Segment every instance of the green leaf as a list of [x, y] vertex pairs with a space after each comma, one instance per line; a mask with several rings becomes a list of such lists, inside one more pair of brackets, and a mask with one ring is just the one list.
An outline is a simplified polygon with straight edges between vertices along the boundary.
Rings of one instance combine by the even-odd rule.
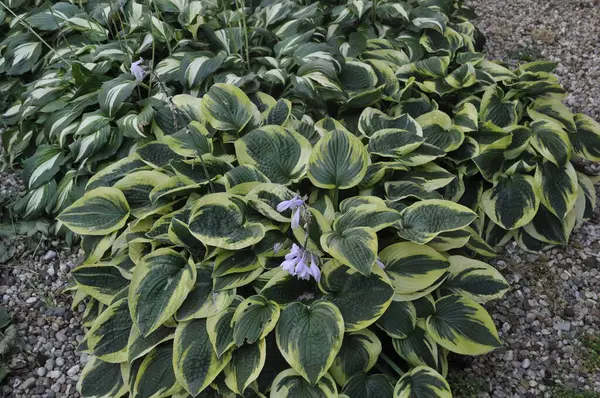
[[193, 235], [205, 245], [218, 247], [229, 250], [239, 250], [257, 243], [264, 237], [265, 229], [262, 224], [247, 221], [245, 216], [247, 203], [241, 197], [224, 193], [217, 193], [204, 196], [196, 202], [190, 217], [189, 228]]
[[573, 148], [573, 151], [578, 155], [592, 161], [600, 161], [600, 124], [590, 117], [584, 114], [576, 114], [574, 119], [576, 124], [576, 133], [569, 135]]
[[129, 156], [129, 157], [119, 160], [103, 168], [90, 178], [85, 189], [89, 191], [99, 187], [112, 187], [114, 183], [120, 180], [127, 174], [146, 169], [150, 167], [144, 162], [134, 156]]
[[571, 163], [567, 163], [564, 167], [559, 167], [547, 161], [538, 164], [534, 179], [537, 186], [541, 188], [541, 201], [545, 207], [560, 219], [564, 219], [569, 212], [574, 208], [577, 199], [578, 185], [577, 173]]
[[244, 300], [237, 308], [231, 321], [231, 325], [233, 328], [233, 335], [235, 343], [238, 347], [245, 343], [252, 344], [262, 339], [274, 329], [280, 316], [280, 309], [278, 305], [275, 301], [271, 301], [260, 295], [254, 295]]
[[355, 375], [363, 372], [367, 372], [374, 367], [378, 359], [382, 349], [381, 342], [374, 333], [367, 329], [363, 329], [355, 332], [351, 332], [345, 335], [342, 346], [339, 352], [329, 370], [329, 374], [334, 378], [339, 385], [345, 385], [348, 380]]
[[205, 120], [214, 128], [218, 130], [231, 131], [239, 132], [252, 120], [260, 120], [260, 115], [256, 107], [242, 90], [235, 86], [228, 84], [218, 83], [213, 85], [202, 99], [202, 114]]
[[231, 321], [237, 307], [243, 299], [241, 296], [237, 296], [225, 310], [207, 318], [206, 325], [208, 332], [210, 341], [215, 352], [219, 358], [231, 348], [235, 346], [235, 343], [233, 337], [233, 328], [231, 325]]
[[171, 340], [174, 338], [175, 329], [168, 327], [162, 326], [145, 337], [141, 335], [137, 327], [131, 327], [131, 331], [129, 337], [127, 346], [128, 362], [131, 364], [137, 359], [143, 356], [160, 344], [166, 341]]
[[149, 215], [159, 212], [161, 207], [165, 205], [165, 201], [159, 201], [154, 204], [150, 198], [150, 193], [157, 187], [169, 181], [169, 176], [156, 170], [150, 171], [144, 170], [128, 174], [114, 184], [113, 188], [119, 189], [125, 197], [129, 206], [131, 214], [136, 218], [141, 219]]
[[412, 366], [428, 366], [438, 370], [439, 366], [439, 351], [436, 343], [421, 327], [417, 326], [403, 339], [392, 338], [393, 347], [400, 357]]
[[348, 228], [342, 231], [328, 231], [321, 235], [320, 242], [323, 249], [335, 259], [341, 263], [349, 266], [366, 276], [370, 275], [372, 267], [375, 263], [378, 244], [376, 232], [371, 228], [365, 227]]
[[442, 291], [448, 290], [452, 293], [456, 293], [470, 298], [479, 303], [483, 303], [503, 297], [509, 288], [509, 284], [499, 272], [491, 266], [483, 262], [467, 258], [462, 256], [455, 255], [447, 257], [450, 264], [448, 271], [449, 275], [441, 287]]
[[473, 211], [466, 207], [449, 201], [433, 199], [418, 202], [408, 207], [401, 212], [401, 219], [399, 223], [399, 232], [400, 236], [408, 240], [421, 244], [427, 243], [437, 236], [441, 232], [453, 231], [463, 228], [471, 223], [477, 216]]
[[148, 397], [168, 396], [180, 390], [181, 386], [177, 382], [174, 370], [174, 350], [171, 341], [160, 345], [146, 355], [141, 363], [133, 381], [133, 396]]
[[170, 318], [181, 305], [193, 287], [196, 279], [196, 268], [192, 265], [179, 253], [171, 249], [161, 248], [143, 257], [134, 269], [131, 285], [129, 289], [129, 304], [132, 318], [142, 335], [146, 336]]
[[400, 339], [405, 338], [416, 328], [417, 314], [416, 310], [412, 302], [396, 301], [392, 301], [386, 311], [377, 321], [377, 326], [387, 333], [390, 337]]
[[31, 190], [39, 187], [53, 179], [58, 172], [65, 161], [65, 156], [61, 147], [53, 145], [40, 145], [37, 149], [34, 155], [27, 159], [23, 165], [23, 180], [28, 189]]
[[559, 167], [564, 167], [569, 160], [571, 155], [571, 147], [568, 135], [558, 123], [547, 120], [536, 120], [529, 125], [533, 132], [533, 136], [530, 142], [538, 153]]
[[375, 322], [386, 311], [393, 297], [394, 290], [388, 277], [379, 266], [374, 267], [369, 275], [365, 276], [351, 268], [341, 265], [337, 261], [333, 260], [328, 262], [323, 266], [321, 279], [318, 286], [326, 294], [322, 297], [334, 304], [339, 310], [343, 317], [346, 332], [361, 330]]
[[94, 322], [86, 336], [86, 340], [88, 348], [94, 355], [105, 362], [118, 363], [126, 361], [128, 357], [127, 351], [128, 347], [128, 337], [133, 324], [129, 311], [127, 300], [124, 298], [109, 306]]
[[312, 183], [318, 187], [326, 189], [347, 189], [357, 185], [366, 174], [369, 158], [365, 148], [359, 139], [346, 131], [340, 130], [334, 130], [324, 136], [318, 141], [311, 154], [308, 165], [308, 175]]
[[77, 267], [72, 271], [72, 275], [77, 283], [78, 288], [96, 299], [106, 305], [110, 304], [114, 296], [129, 285], [129, 281], [122, 275], [118, 268], [106, 263], [96, 263], [92, 264], [83, 264]]
[[348, 380], [344, 385], [342, 393], [348, 396], [348, 398], [376, 398], [391, 397], [393, 396], [394, 388], [387, 376], [380, 374], [367, 375], [366, 373], [357, 373]]
[[238, 162], [243, 165], [253, 165], [273, 183], [286, 184], [297, 181], [304, 176], [312, 148], [308, 140], [298, 133], [287, 130], [279, 126], [264, 126], [245, 135], [234, 143]]
[[496, 328], [490, 316], [482, 306], [469, 298], [455, 294], [442, 297], [437, 300], [435, 313], [426, 319], [426, 332], [441, 346], [453, 352], [465, 355], [479, 355], [487, 353], [501, 346]]
[[180, 322], [177, 327], [173, 344], [173, 364], [177, 381], [193, 396], [197, 395], [209, 386], [231, 359], [231, 354], [229, 351], [219, 358], [213, 349], [209, 336], [206, 319], [195, 319], [188, 321]]
[[127, 386], [124, 382], [121, 371], [121, 364], [105, 362], [97, 358], [92, 356], [89, 361], [82, 370], [77, 386], [77, 390], [85, 397], [104, 398], [120, 397], [125, 394], [128, 390]]
[[427, 246], [409, 242], [402, 242], [388, 246], [379, 253], [379, 258], [384, 265], [386, 274], [389, 276], [396, 294], [408, 294], [423, 290], [435, 283], [438, 279], [444, 275], [450, 265], [444, 256]]
[[224, 369], [225, 378], [225, 382], [230, 389], [238, 394], [242, 394], [252, 382], [257, 379], [263, 368], [266, 360], [266, 346], [265, 339], [259, 339], [256, 343], [244, 345], [233, 351], [231, 358], [228, 364]]
[[[344, 322], [341, 314], [335, 305], [326, 301], [317, 301], [308, 306], [296, 301], [289, 305], [281, 312], [280, 320], [276, 329], [277, 344], [283, 356], [293, 369], [311, 384], [314, 385], [322, 379], [333, 362], [342, 344], [344, 329]], [[273, 391], [281, 391], [275, 379]]]
[[125, 197], [121, 191], [115, 188], [101, 187], [85, 193], [83, 197], [76, 201], [59, 215], [57, 219], [67, 226], [72, 232], [82, 235], [104, 235], [119, 229], [124, 226], [130, 213], [130, 209]]
[[433, 369], [425, 366], [419, 366], [404, 374], [397, 383], [394, 390], [394, 398], [426, 398], [430, 397], [443, 398], [453, 398], [447, 381], [437, 372]]
[[271, 388], [271, 398], [279, 397], [294, 398], [306, 398], [310, 397], [329, 398], [337, 398], [337, 387], [333, 379], [326, 373], [318, 382], [312, 383], [305, 380], [304, 376], [300, 374], [293, 369], [287, 369], [278, 374], [273, 381]]
[[533, 177], [527, 175], [516, 174], [508, 176], [500, 176], [493, 188], [484, 192], [481, 198], [481, 205], [487, 216], [495, 223], [508, 230], [516, 229], [529, 223], [535, 215], [538, 209], [540, 200], [537, 195], [538, 187]]
[[184, 321], [196, 318], [206, 318], [217, 314], [225, 310], [233, 301], [235, 297], [235, 289], [222, 290], [217, 292], [213, 290], [212, 272], [209, 268], [201, 267], [196, 267], [196, 280], [193, 287], [177, 310], [175, 317], [179, 321]]
[[377, 131], [372, 135], [370, 137], [367, 149], [369, 153], [375, 154], [384, 157], [389, 157], [394, 158], [408, 154], [420, 146], [425, 140], [424, 138], [406, 130], [396, 129], [382, 129]]
[[98, 95], [98, 100], [101, 110], [109, 117], [114, 117], [127, 99], [128, 99], [137, 85], [135, 81], [127, 80], [122, 78], [119, 78], [103, 83], [100, 91]]

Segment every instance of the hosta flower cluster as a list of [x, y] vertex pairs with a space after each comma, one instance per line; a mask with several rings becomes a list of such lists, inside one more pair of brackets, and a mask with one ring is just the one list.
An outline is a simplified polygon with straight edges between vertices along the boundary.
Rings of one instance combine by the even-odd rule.
[[12, 5], [4, 24], [8, 33], [0, 44], [5, 106], [3, 142], [7, 164], [22, 159], [27, 193], [15, 209], [28, 218], [59, 214], [57, 227], [81, 236], [86, 261], [74, 270], [75, 304], [86, 300], [85, 325], [90, 328], [81, 349], [93, 355], [78, 384], [83, 397], [229, 397], [449, 397], [447, 353], [478, 355], [500, 346], [494, 323], [480, 304], [501, 297], [509, 286], [496, 270], [471, 255], [494, 256], [494, 247], [512, 238], [529, 251], [566, 243], [574, 226], [591, 216], [596, 201], [592, 179], [572, 166], [573, 157], [600, 160], [600, 125], [585, 115], [572, 115], [561, 102], [565, 94], [547, 61], [524, 64], [513, 70], [485, 58], [468, 8], [453, 0], [365, 1], [105, 1], [80, 4], [61, 2], [33, 9], [25, 2]]
[[[438, 191], [453, 179], [443, 168], [431, 162], [412, 167], [413, 160], [428, 156], [418, 150], [425, 145], [422, 125], [406, 113], [389, 118], [368, 107], [359, 116], [362, 134], [352, 134], [338, 119], [319, 119], [310, 128], [296, 121], [286, 103], [259, 91], [260, 108], [234, 85], [214, 84], [202, 98], [189, 98], [181, 112], [187, 125], [167, 143], [154, 140], [90, 178], [87, 193], [59, 215], [59, 220], [82, 237], [89, 258], [73, 271], [79, 299], [90, 295], [85, 321], [90, 328], [82, 348], [96, 358], [83, 371], [80, 386], [83, 396], [118, 396], [128, 390], [135, 397], [168, 396], [200, 396], [349, 397], [451, 396], [445, 376], [449, 351], [469, 355], [484, 354], [500, 345], [494, 323], [480, 303], [503, 296], [509, 285], [490, 265], [465, 256], [468, 251], [487, 247], [472, 227], [478, 215], [467, 207], [442, 198]], [[428, 191], [430, 196], [421, 199], [418, 193]]]

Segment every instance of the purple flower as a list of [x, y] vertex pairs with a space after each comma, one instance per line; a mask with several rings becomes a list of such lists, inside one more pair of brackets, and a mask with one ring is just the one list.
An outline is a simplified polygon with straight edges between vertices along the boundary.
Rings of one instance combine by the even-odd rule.
[[292, 214], [291, 225], [293, 229], [299, 227], [301, 219], [301, 209], [305, 202], [305, 199], [304, 199], [298, 195], [289, 200], [285, 200], [281, 202], [277, 205], [277, 211], [282, 212], [288, 209], [292, 209]]
[[375, 263], [380, 267], [380, 268], [385, 269], [385, 266], [382, 261], [378, 258], [377, 258]]
[[317, 265], [318, 258], [313, 254], [295, 244], [293, 244], [289, 253], [285, 256], [285, 260], [280, 265], [284, 270], [294, 276], [296, 276], [300, 279], [308, 280], [312, 276], [317, 282], [320, 280], [321, 272]]
[[143, 81], [147, 73], [142, 67], [141, 64], [143, 61], [142, 57], [139, 60], [132, 63], [130, 70], [131, 72], [135, 77], [137, 81]]

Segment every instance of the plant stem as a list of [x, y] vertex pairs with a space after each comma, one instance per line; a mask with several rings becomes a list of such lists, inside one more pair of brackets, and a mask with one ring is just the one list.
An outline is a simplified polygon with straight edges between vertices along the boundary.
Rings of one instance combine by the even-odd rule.
[[376, 14], [377, 0], [373, 0], [372, 11], [372, 22], [374, 26], [376, 23]]
[[338, 210], [339, 194], [339, 188], [336, 187], [336, 188], [329, 191], [332, 202], [335, 210]]
[[67, 44], [72, 54], [74, 51], [65, 35], [64, 34], [56, 16], [53, 10], [51, 5], [49, 8], [50, 12], [52, 15], [54, 20], [58, 27], [59, 33], [59, 35], [61, 35]]
[[380, 356], [392, 369], [397, 372], [399, 376], [403, 376], [405, 372], [400, 369], [386, 354], [382, 353], [381, 352]]
[[244, 0], [239, 0], [239, 3], [241, 7], [242, 18], [243, 30], [245, 41], [245, 55], [248, 73], [250, 73], [250, 66], [249, 47], [248, 30], [246, 21], [245, 8]]
[[51, 46], [28, 24], [22, 19], [19, 19], [19, 15], [18, 17], [3, 1], [0, 1], [0, 5], [1, 5], [11, 14], [20, 21], [18, 22], [25, 27], [33, 34], [51, 51], [56, 55], [65, 63], [70, 66], [71, 66], [70, 62], [67, 61]]

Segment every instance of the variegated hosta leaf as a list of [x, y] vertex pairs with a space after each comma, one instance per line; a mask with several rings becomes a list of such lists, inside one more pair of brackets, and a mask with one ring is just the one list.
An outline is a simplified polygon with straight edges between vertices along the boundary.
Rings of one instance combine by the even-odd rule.
[[[532, 237], [534, 241], [527, 245], [527, 250], [535, 251], [539, 251], [549, 245], [563, 244], [567, 244], [570, 234], [574, 227], [576, 214], [572, 211], [562, 220], [553, 215], [544, 205], [540, 205], [537, 213], [529, 224], [524, 227], [526, 234]], [[547, 245], [540, 245], [541, 242]]]
[[301, 135], [295, 132], [287, 130], [279, 126], [264, 126], [245, 135], [240, 139], [235, 141], [236, 154], [239, 163], [253, 165], [273, 183], [286, 184], [298, 181], [304, 175], [312, 148], [309, 141]]
[[218, 83], [211, 86], [208, 92], [202, 99], [202, 114], [205, 120], [215, 129], [220, 130], [240, 132], [249, 122], [260, 119], [260, 114], [258, 110], [242, 90], [232, 85], [226, 84]]
[[183, 302], [193, 287], [196, 279], [196, 268], [182, 255], [172, 249], [162, 248], [152, 252], [141, 259], [140, 263], [136, 265], [129, 290], [129, 304], [132, 318], [142, 335], [146, 336], [155, 330], [173, 315]]
[[145, 337], [141, 335], [136, 326], [132, 326], [128, 341], [127, 350], [129, 363], [133, 363], [137, 359], [145, 355], [158, 345], [166, 341], [174, 339], [175, 329], [170, 327], [162, 326], [157, 329]]
[[486, 90], [481, 101], [480, 110], [480, 116], [483, 122], [491, 122], [495, 125], [501, 127], [506, 127], [516, 123], [518, 118], [517, 109], [518, 101], [512, 101], [503, 99], [504, 94], [501, 89], [496, 86], [492, 86]]
[[540, 97], [535, 99], [528, 109], [528, 113], [532, 120], [547, 119], [551, 121], [558, 122], [570, 133], [576, 133], [576, 126], [573, 114], [558, 99], [549, 97]]
[[168, 165], [171, 161], [180, 159], [181, 157], [166, 144], [154, 141], [138, 148], [136, 152], [140, 159], [153, 168], [163, 168]]
[[206, 245], [214, 246], [229, 250], [238, 250], [256, 244], [264, 237], [265, 229], [263, 225], [246, 221], [246, 202], [240, 197], [224, 193], [208, 194], [197, 201], [190, 217], [189, 227], [194, 236]]
[[251, 206], [264, 216], [276, 221], [290, 223], [292, 215], [292, 210], [290, 209], [280, 212], [276, 209], [279, 203], [293, 199], [297, 194], [285, 186], [271, 183], [258, 183], [253, 184], [253, 188], [246, 196]]
[[63, 149], [58, 146], [52, 145], [40, 145], [37, 149], [34, 155], [25, 161], [23, 167], [23, 179], [25, 184], [30, 191], [50, 181], [58, 172], [65, 161]]
[[345, 383], [342, 392], [349, 398], [374, 398], [393, 397], [394, 387], [386, 375], [378, 374], [366, 375], [368, 374], [362, 372], [354, 375]]
[[370, 136], [369, 143], [367, 148], [368, 152], [381, 156], [394, 158], [398, 156], [402, 156], [411, 152], [420, 146], [425, 140], [424, 138], [406, 130], [396, 129], [381, 129]]
[[571, 147], [568, 135], [558, 123], [547, 120], [536, 120], [529, 125], [534, 133], [530, 142], [539, 154], [559, 167], [564, 167], [570, 159], [571, 153]]
[[149, 169], [149, 166], [144, 162], [134, 156], [131, 156], [120, 160], [104, 168], [91, 177], [87, 184], [86, 189], [89, 191], [102, 186], [111, 187], [118, 181], [128, 174], [145, 169]]
[[539, 187], [533, 177], [527, 175], [517, 174], [507, 176], [500, 176], [493, 188], [484, 192], [481, 198], [481, 205], [488, 217], [495, 223], [508, 230], [515, 229], [525, 225], [531, 221], [535, 215], [538, 209], [540, 201], [538, 195]]
[[119, 363], [127, 360], [128, 338], [133, 325], [129, 310], [127, 299], [124, 298], [111, 305], [95, 320], [86, 337], [87, 344], [88, 348], [95, 356], [104, 361], [114, 363]]
[[464, 133], [459, 129], [452, 127], [452, 121], [446, 113], [437, 110], [420, 115], [416, 120], [421, 126], [423, 133], [423, 137], [428, 144], [433, 145], [442, 150], [448, 152], [458, 149], [464, 140]]
[[375, 266], [370, 274], [366, 276], [346, 266], [342, 265], [335, 260], [331, 260], [323, 266], [321, 279], [318, 286], [325, 294], [323, 298], [333, 303], [340, 311], [344, 320], [344, 325], [347, 332], [362, 330], [376, 321], [386, 310], [390, 304], [394, 293], [394, 289], [388, 277], [379, 266]]
[[72, 232], [84, 235], [104, 235], [119, 229], [125, 225], [130, 213], [130, 208], [125, 197], [121, 191], [115, 188], [101, 187], [87, 192], [84, 196], [75, 202], [60, 214], [57, 219], [67, 226]]
[[422, 130], [419, 124], [410, 116], [406, 113], [396, 117], [391, 117], [379, 110], [374, 108], [367, 108], [360, 114], [358, 125], [359, 130], [365, 137], [371, 137], [378, 131], [386, 129], [395, 129], [407, 131], [418, 136], [422, 136]]
[[538, 164], [534, 178], [537, 186], [540, 187], [541, 201], [548, 210], [562, 220], [573, 208], [577, 199], [578, 185], [577, 173], [571, 163], [567, 163], [564, 167], [558, 167], [549, 161], [545, 161], [540, 164]]
[[369, 158], [366, 149], [358, 138], [346, 131], [340, 130], [333, 130], [324, 136], [318, 141], [311, 154], [308, 165], [308, 175], [312, 183], [320, 188], [329, 189], [347, 189], [357, 185], [362, 179], [366, 173]]
[[[204, 184], [214, 180], [219, 177], [222, 176], [233, 168], [231, 164], [211, 154], [206, 154], [194, 159], [187, 160], [171, 161], [170, 166], [175, 172], [180, 181], [187, 185], [200, 184]], [[164, 184], [166, 180], [161, 181]]]
[[213, 291], [213, 281], [211, 275], [212, 273], [210, 269], [205, 267], [196, 267], [196, 280], [193, 287], [177, 310], [175, 317], [178, 321], [184, 321], [196, 318], [205, 318], [210, 317], [225, 310], [233, 301], [235, 297], [235, 289], [222, 290], [217, 292]]
[[442, 291], [447, 290], [453, 293], [457, 293], [470, 298], [479, 303], [483, 303], [503, 297], [509, 288], [508, 283], [500, 273], [490, 265], [480, 261], [467, 258], [462, 256], [455, 255], [447, 258], [451, 265], [448, 270], [449, 276], [441, 286]]
[[115, 295], [128, 286], [129, 282], [121, 273], [117, 267], [104, 263], [96, 263], [94, 264], [84, 264], [79, 266], [72, 271], [72, 275], [81, 290], [84, 291], [104, 304], [109, 305]]
[[380, 341], [374, 333], [367, 329], [357, 331], [346, 334], [339, 352], [329, 370], [329, 373], [339, 385], [345, 385], [348, 380], [355, 375], [363, 372], [367, 372], [374, 366], [378, 359], [382, 349]]
[[[319, 300], [308, 306], [299, 302], [295, 302], [287, 306], [281, 313], [280, 319], [276, 329], [277, 345], [283, 356], [296, 372], [312, 385], [318, 383], [323, 377], [333, 362], [341, 346], [344, 332], [344, 321], [340, 312], [335, 305], [327, 301]], [[272, 391], [286, 391], [279, 387], [280, 382], [278, 376], [273, 383]], [[326, 376], [321, 383], [328, 381]], [[335, 384], [332, 379], [330, 384]]]
[[438, 370], [440, 370], [439, 355], [439, 350], [435, 341], [420, 327], [418, 326], [405, 337], [401, 339], [393, 338], [392, 340], [393, 346], [398, 355], [408, 363], [413, 366], [428, 366]]
[[106, 398], [119, 397], [125, 394], [129, 390], [123, 380], [121, 370], [121, 364], [117, 363], [111, 363], [103, 361], [95, 357], [91, 357], [89, 361], [83, 369], [77, 384], [77, 389], [83, 397]]
[[465, 355], [478, 355], [487, 353], [501, 346], [496, 328], [490, 316], [482, 306], [471, 299], [460, 295], [455, 294], [442, 297], [437, 300], [435, 313], [426, 319], [426, 328], [427, 332], [437, 344], [453, 352]]
[[334, 380], [326, 372], [323, 377], [314, 383], [308, 381], [299, 373], [292, 369], [287, 369], [278, 374], [273, 381], [271, 388], [270, 398], [276, 398], [280, 397], [295, 398], [315, 397], [330, 398], [337, 398], [337, 387]]
[[236, 296], [228, 308], [212, 316], [208, 317], [206, 325], [208, 332], [210, 341], [215, 352], [219, 358], [236, 345], [233, 338], [233, 328], [231, 325], [231, 321], [238, 306], [244, 299], [240, 296]]
[[173, 344], [173, 364], [177, 380], [191, 395], [196, 396], [211, 384], [231, 359], [231, 352], [227, 352], [223, 356], [218, 357], [214, 350], [209, 337], [206, 319], [194, 319], [189, 321], [180, 322], [177, 327]]
[[245, 343], [253, 344], [257, 341], [262, 339], [274, 329], [280, 316], [280, 309], [277, 303], [269, 300], [260, 295], [254, 295], [243, 301], [237, 308], [231, 321], [231, 325], [233, 328], [233, 335], [235, 343], [238, 347]]
[[401, 295], [413, 293], [420, 291], [432, 285], [441, 277], [445, 274], [450, 265], [444, 256], [427, 246], [409, 242], [402, 242], [388, 246], [379, 253], [379, 257], [385, 268], [385, 273], [389, 276], [396, 295]]
[[[134, 396], [148, 397], [168, 396], [180, 390], [181, 386], [177, 382], [174, 367], [174, 348], [172, 343], [169, 341], [158, 346], [145, 356], [135, 374], [130, 374], [130, 384], [134, 387], [130, 390]], [[136, 376], [132, 380], [131, 376]]]
[[569, 135], [573, 148], [573, 151], [578, 155], [593, 161], [600, 161], [600, 124], [590, 117], [584, 114], [576, 114], [574, 119], [576, 124], [576, 133]]
[[130, 211], [133, 216], [140, 219], [155, 213], [161, 209], [166, 203], [160, 201], [154, 205], [150, 198], [150, 193], [158, 186], [165, 183], [169, 178], [167, 175], [155, 170], [151, 171], [144, 170], [128, 174], [114, 184], [113, 187], [119, 189], [125, 197], [130, 208]]
[[220, 53], [213, 57], [204, 55], [196, 56], [187, 53], [182, 60], [180, 66], [180, 82], [188, 89], [199, 87], [201, 84], [221, 66], [226, 58], [226, 53]]
[[449, 201], [432, 199], [418, 202], [410, 206], [401, 212], [401, 219], [398, 227], [400, 236], [408, 240], [421, 244], [429, 242], [437, 235], [442, 232], [458, 230], [467, 226], [477, 217], [476, 213], [464, 206]]
[[[387, 227], [391, 226], [400, 220], [401, 217], [398, 211], [388, 208], [385, 203], [377, 204], [366, 204], [350, 207], [334, 220], [333, 229], [337, 231], [343, 231], [351, 228], [360, 227], [366, 227], [371, 228], [377, 232]], [[339, 208], [342, 209], [343, 201]]]
[[189, 157], [195, 157], [206, 154], [212, 153], [213, 149], [213, 143], [206, 128], [198, 122], [192, 121], [185, 127], [173, 134], [163, 136], [159, 138], [160, 141], [165, 143], [171, 149], [180, 156]]
[[394, 391], [394, 398], [427, 398], [431, 397], [442, 398], [452, 398], [452, 394], [447, 381], [437, 372], [433, 369], [425, 366], [418, 366], [402, 376], [396, 385]]
[[224, 369], [225, 378], [225, 382], [231, 390], [242, 395], [248, 386], [257, 379], [263, 368], [266, 360], [266, 344], [265, 339], [259, 339], [256, 343], [250, 344], [246, 344], [233, 351], [231, 358], [228, 364]]
[[129, 98], [136, 86], [136, 82], [122, 78], [118, 78], [104, 83], [98, 96], [98, 101], [101, 109], [108, 117], [114, 117], [125, 101]]
[[376, 325], [384, 331], [391, 337], [401, 339], [406, 337], [415, 329], [417, 320], [417, 313], [415, 307], [412, 302], [406, 301], [392, 301], [385, 312], [377, 321]]
[[342, 231], [328, 231], [321, 235], [320, 242], [323, 249], [335, 259], [341, 263], [350, 267], [366, 276], [370, 275], [377, 256], [378, 244], [376, 232], [372, 228], [366, 227], [355, 227], [346, 229]]

